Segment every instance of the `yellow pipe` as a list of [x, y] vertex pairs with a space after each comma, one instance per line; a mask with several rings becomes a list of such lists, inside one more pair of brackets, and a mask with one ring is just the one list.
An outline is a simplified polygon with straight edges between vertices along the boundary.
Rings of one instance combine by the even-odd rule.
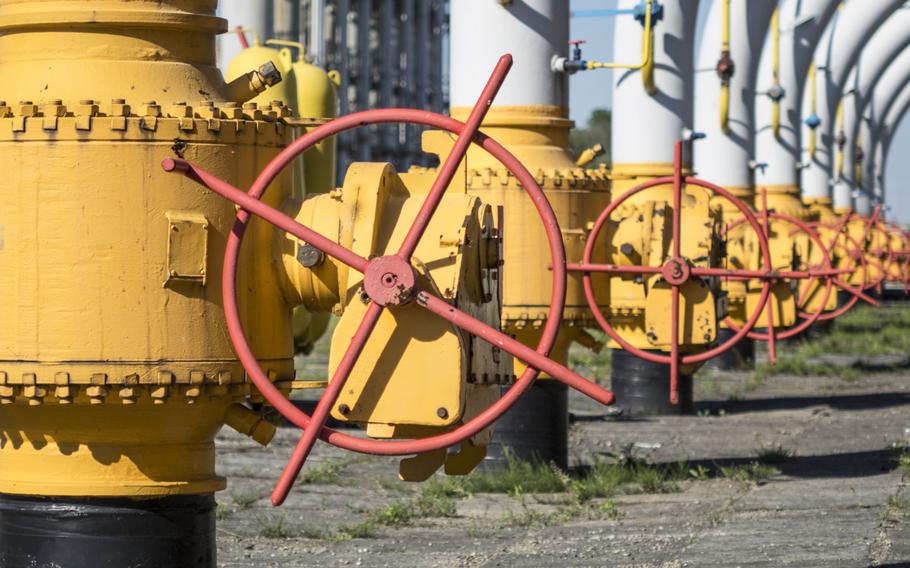
[[[845, 158], [843, 145], [839, 144], [838, 143], [835, 166], [835, 172], [839, 177], [843, 172]], [[838, 106], [836, 114], [836, 118], [838, 133], [842, 135], [844, 127], [844, 109], [842, 101]]]
[[[720, 119], [721, 127], [723, 132], [729, 133], [729, 110], [730, 88], [729, 81], [721, 80], [720, 109], [721, 114]], [[730, 48], [730, 0], [723, 0], [722, 9], [723, 9], [722, 28], [722, 53], [729, 54]]]
[[[772, 62], [774, 86], [780, 88], [780, 35], [779, 8], [773, 12], [771, 23], [772, 39]], [[778, 138], [780, 129], [780, 112], [781, 114], [780, 100], [774, 100], [772, 107], [772, 131], [775, 137]]]
[[646, 5], [644, 29], [643, 33], [641, 62], [638, 64], [627, 64], [607, 62], [587, 61], [585, 69], [589, 70], [600, 69], [618, 69], [641, 70], [644, 86], [646, 91], [649, 95], [653, 95], [657, 91], [653, 81], [654, 59], [653, 55], [654, 49], [654, 34], [652, 18], [652, 10], [653, 0], [646, 0]]
[[[815, 115], [817, 107], [816, 78], [817, 70], [814, 62], [809, 66], [808, 76], [810, 92], [810, 115]], [[815, 128], [811, 128], [809, 136], [808, 147], [810, 157], [814, 159], [817, 146], [817, 133]]]

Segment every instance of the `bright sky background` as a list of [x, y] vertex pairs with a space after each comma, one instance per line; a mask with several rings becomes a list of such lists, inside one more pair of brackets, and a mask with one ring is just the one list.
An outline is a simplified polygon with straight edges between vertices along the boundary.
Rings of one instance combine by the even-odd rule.
[[[891, 158], [887, 164], [885, 183], [887, 204], [892, 208], [888, 215], [891, 220], [910, 224], [910, 176], [910, 159], [902, 159], [903, 154], [910, 149], [910, 112], [898, 130], [891, 148]], [[612, 106], [612, 73], [609, 69], [575, 74], [570, 81], [570, 98], [571, 116], [581, 127], [585, 124], [592, 110], [598, 108], [608, 108]], [[608, 61], [612, 60], [613, 18], [578, 18], [571, 21], [571, 38], [587, 40], [585, 56], [589, 58]], [[574, 10], [615, 8], [616, 0], [571, 0], [570, 6]], [[712, 0], [702, 0], [699, 17], [704, 17]]]

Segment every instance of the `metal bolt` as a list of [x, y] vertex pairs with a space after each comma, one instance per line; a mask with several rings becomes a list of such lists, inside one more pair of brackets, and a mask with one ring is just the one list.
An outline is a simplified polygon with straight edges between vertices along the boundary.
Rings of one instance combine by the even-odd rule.
[[444, 419], [448, 418], [448, 413], [447, 409], [443, 407], [439, 407], [437, 410], [437, 415], [440, 419]]
[[631, 256], [632, 255], [634, 251], [634, 247], [629, 243], [623, 243], [620, 247], [620, 251], [623, 255], [627, 256]]
[[351, 409], [350, 408], [347, 404], [341, 403], [338, 407], [338, 412], [343, 415], [345, 415], [349, 414]]
[[298, 245], [297, 254], [297, 260], [304, 268], [312, 268], [322, 263], [324, 256], [321, 250], [320, 250], [308, 243], [302, 243]]

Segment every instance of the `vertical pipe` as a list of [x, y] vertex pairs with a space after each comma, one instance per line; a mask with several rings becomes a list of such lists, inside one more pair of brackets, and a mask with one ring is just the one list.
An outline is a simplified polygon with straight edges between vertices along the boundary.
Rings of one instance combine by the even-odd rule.
[[[696, 63], [694, 129], [705, 134], [706, 138], [697, 144], [694, 155], [695, 170], [704, 178], [720, 185], [750, 202], [754, 194], [754, 180], [750, 164], [754, 156], [754, 117], [757, 70], [763, 41], [767, 33], [769, 22], [777, 4], [774, 0], [755, 0], [747, 2], [734, 1], [729, 8], [729, 39], [725, 42], [723, 37], [721, 15], [717, 0], [713, 3], [707, 18]], [[729, 95], [725, 130], [718, 114], [722, 92], [722, 83], [714, 67], [717, 62], [725, 43], [735, 69], [729, 80]]]
[[[367, 110], [370, 106], [370, 98], [372, 83], [372, 51], [370, 43], [372, 16], [372, 0], [359, 0], [357, 12], [357, 54], [356, 111]], [[372, 157], [372, 147], [371, 140], [375, 127], [357, 129], [356, 133], [358, 141], [358, 160], [363, 161], [370, 161]]]
[[[695, 39], [694, 34], [699, 1], [695, 0], [664, 0], [664, 18], [654, 29], [654, 84], [656, 92], [650, 96], [644, 89], [639, 70], [630, 70], [614, 73], [614, 97], [612, 130], [614, 145], [612, 152], [615, 172], [633, 176], [654, 176], [667, 175], [672, 171], [674, 144], [682, 137], [684, 129], [691, 129], [693, 122], [692, 88], [694, 71], [693, 64]], [[640, 57], [642, 26], [634, 18], [624, 16], [616, 18], [614, 40], [614, 59], [618, 61], [637, 61]], [[638, 4], [638, 0], [619, 0], [619, 9], [632, 9]]]
[[[339, 96], [339, 112], [342, 116], [350, 112], [350, 95], [349, 88], [350, 78], [349, 74], [350, 64], [349, 22], [350, 8], [350, 0], [337, 0], [336, 6], [335, 21], [338, 53], [337, 62], [340, 73]], [[339, 152], [339, 172], [345, 172], [352, 159], [349, 148], [351, 138], [350, 133], [343, 133], [339, 138], [338, 148]]]
[[[416, 17], [415, 0], [404, 0], [403, 4], [402, 25], [404, 37], [405, 77], [404, 85], [405, 107], [417, 107], [416, 95], [417, 83], [417, 60], [420, 56], [417, 52], [417, 46], [415, 42], [417, 18]], [[419, 145], [419, 128], [414, 125], [407, 125], [405, 129], [405, 136], [402, 145], [403, 156], [407, 156], [410, 148]]]
[[318, 66], [325, 68], [327, 63], [326, 58], [325, 19], [325, 0], [310, 0], [309, 7], [309, 32], [308, 51], [313, 63]]
[[[380, 52], [381, 76], [379, 98], [379, 107], [384, 108], [393, 108], [393, 88], [399, 81], [400, 66], [393, 63], [393, 58], [399, 54], [395, 46], [392, 32], [395, 7], [395, 0], [382, 0], [380, 10], [379, 38]], [[391, 157], [396, 154], [396, 139], [397, 125], [381, 126], [382, 152], [384, 156]]]
[[851, 190], [845, 188], [833, 196], [831, 181], [836, 174], [835, 151], [835, 141], [839, 136], [837, 125], [837, 117], [845, 84], [850, 71], [857, 61], [863, 49], [876, 30], [903, 4], [905, 0], [869, 0], [862, 2], [846, 2], [836, 28], [831, 35], [830, 44], [819, 46], [826, 73], [819, 77], [820, 89], [817, 114], [821, 120], [821, 134], [813, 157], [802, 171], [802, 183], [803, 195], [810, 199], [824, 199], [833, 197], [835, 209], [846, 209], [852, 206]]
[[[759, 65], [756, 108], [756, 160], [768, 166], [755, 172], [757, 188], [766, 189], [770, 205], [782, 213], [802, 215], [803, 207], [799, 197], [798, 165], [800, 161], [801, 113], [804, 84], [816, 45], [836, 10], [840, 0], [782, 0], [779, 6], [780, 30], [780, 59], [776, 74], [772, 51], [776, 48], [770, 38], [766, 43]], [[780, 84], [780, 125], [776, 134], [772, 126], [775, 104], [769, 95], [775, 82], [775, 74]]]

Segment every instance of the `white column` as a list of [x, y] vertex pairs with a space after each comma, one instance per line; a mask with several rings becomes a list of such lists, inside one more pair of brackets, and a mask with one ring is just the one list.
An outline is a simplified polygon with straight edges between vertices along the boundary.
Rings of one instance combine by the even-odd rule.
[[495, 102], [497, 106], [553, 105], [568, 107], [567, 74], [551, 71], [553, 57], [565, 55], [568, 51], [569, 29], [569, 12], [566, 0], [524, 0], [503, 5], [497, 0], [455, 0], [450, 4], [451, 40], [451, 107], [469, 107], [474, 105], [499, 57], [505, 53], [512, 53], [514, 65]]
[[756, 160], [768, 166], [762, 170], [755, 171], [756, 183], [765, 186], [798, 186], [798, 166], [800, 158], [801, 111], [802, 97], [807, 72], [817, 43], [841, 0], [782, 0], [780, 4], [780, 84], [784, 91], [784, 95], [780, 102], [780, 127], [777, 137], [771, 128], [773, 103], [769, 97], [761, 93], [767, 92], [773, 85], [772, 47], [770, 33], [765, 44], [759, 66], [756, 111]]
[[[694, 30], [698, 8], [698, 0], [663, 0], [664, 18], [655, 24], [654, 55], [654, 81], [657, 92], [652, 96], [645, 91], [640, 70], [615, 70], [614, 75], [614, 88], [612, 134], [612, 155], [614, 166], [629, 164], [673, 164], [674, 142], [680, 139], [684, 129], [693, 127]], [[641, 59], [642, 25], [631, 16], [618, 16], [615, 22], [614, 61], [634, 63]], [[639, 0], [619, 0], [618, 9], [630, 9], [638, 5]]]
[[217, 14], [228, 20], [228, 32], [218, 37], [218, 58], [219, 68], [223, 71], [227, 69], [227, 65], [242, 49], [238, 39], [233, 30], [238, 26], [255, 30], [261, 35], [266, 36], [270, 31], [271, 26], [268, 18], [270, 14], [269, 7], [269, 0], [220, 0]]
[[721, 55], [723, 15], [723, 1], [713, 0], [706, 22], [697, 59], [695, 78], [694, 129], [707, 135], [694, 149], [694, 167], [699, 176], [727, 188], [750, 188], [754, 185], [750, 164], [755, 154], [755, 96], [757, 72], [761, 51], [772, 14], [777, 5], [777, 0], [732, 0], [730, 6], [730, 55], [735, 67], [729, 86], [728, 130], [723, 130], [721, 122], [721, 81], [714, 69]]

